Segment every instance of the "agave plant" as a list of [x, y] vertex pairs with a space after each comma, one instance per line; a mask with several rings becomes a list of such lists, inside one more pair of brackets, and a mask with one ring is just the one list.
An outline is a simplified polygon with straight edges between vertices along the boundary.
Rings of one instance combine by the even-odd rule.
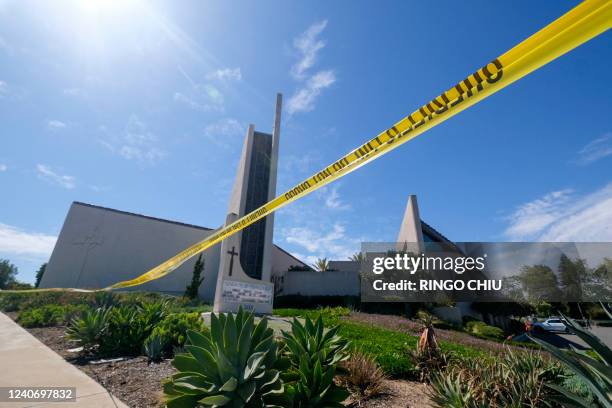
[[543, 386], [545, 382], [551, 382], [560, 383], [563, 378], [561, 367], [556, 363], [552, 363], [538, 352], [529, 351], [518, 351], [507, 348], [503, 354], [498, 356], [494, 359], [467, 359], [457, 360], [444, 370], [431, 374], [431, 386], [428, 393], [434, 406], [446, 408], [499, 408], [544, 407], [557, 406], [549, 403], [553, 391]]
[[291, 332], [283, 332], [283, 339], [286, 346], [286, 354], [293, 368], [284, 377], [288, 382], [289, 393], [293, 395], [293, 407], [340, 407], [349, 394], [345, 389], [337, 386], [333, 381], [337, 364], [349, 358], [348, 349], [349, 343], [338, 335], [339, 325], [328, 330], [324, 329], [323, 320], [320, 315], [314, 324], [311, 319], [307, 317], [303, 325], [297, 318], [293, 320]]
[[[612, 350], [601, 341], [597, 336], [581, 327], [577, 322], [561, 313], [570, 332], [576, 335], [589, 345], [597, 355], [597, 359], [590, 356], [585, 352], [575, 349], [564, 351], [541, 339], [530, 337], [533, 341], [540, 345], [563, 363], [587, 384], [600, 405], [605, 408], [612, 408]], [[547, 384], [561, 395], [556, 398], [563, 406], [579, 407], [592, 407], [591, 403], [582, 397], [556, 384]], [[612, 313], [607, 305], [602, 305], [612, 319]]]
[[110, 292], [96, 292], [93, 299], [90, 303], [94, 308], [98, 308], [107, 309], [117, 305], [120, 303], [118, 296], [114, 293]]
[[165, 344], [163, 337], [159, 334], [154, 332], [145, 340], [143, 347], [144, 353], [148, 357], [149, 361], [158, 362], [163, 359]]
[[105, 354], [112, 355], [135, 355], [141, 352], [144, 341], [150, 334], [153, 328], [148, 317], [137, 308], [126, 306], [120, 306], [109, 309], [108, 327], [105, 335], [100, 340], [100, 351]]
[[67, 329], [66, 334], [69, 339], [74, 340], [83, 347], [84, 351], [90, 351], [98, 345], [102, 337], [105, 335], [108, 328], [109, 318], [109, 309], [98, 308], [100, 309], [85, 310], [81, 316], [82, 317], [73, 318]]
[[241, 307], [236, 315], [230, 314], [211, 315], [211, 332], [203, 334], [191, 330], [187, 332], [188, 341], [185, 347], [186, 353], [176, 355], [172, 363], [179, 372], [163, 385], [167, 408], [204, 406], [253, 407], [272, 407], [286, 405], [282, 396], [284, 390], [279, 371], [273, 368], [278, 360], [278, 351], [273, 335], [273, 330], [267, 327], [267, 321], [264, 317], [255, 325], [253, 314], [245, 313]]
[[150, 326], [151, 330], [160, 322], [167, 316], [169, 307], [169, 300], [163, 300], [161, 301], [149, 302], [145, 302], [138, 306], [138, 310], [143, 320], [144, 324]]

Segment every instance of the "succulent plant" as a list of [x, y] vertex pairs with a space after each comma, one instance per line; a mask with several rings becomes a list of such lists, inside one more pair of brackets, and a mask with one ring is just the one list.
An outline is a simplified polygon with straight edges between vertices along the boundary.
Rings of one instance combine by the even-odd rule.
[[146, 356], [148, 357], [149, 361], [158, 362], [162, 360], [164, 352], [165, 345], [163, 337], [157, 333], [153, 332], [145, 341], [143, 345], [143, 349]]
[[172, 364], [180, 371], [164, 384], [166, 403], [168, 408], [206, 406], [250, 407], [272, 407], [288, 405], [282, 395], [284, 390], [279, 371], [273, 368], [278, 360], [278, 352], [272, 329], [267, 327], [267, 321], [264, 317], [256, 325], [253, 314], [245, 313], [241, 307], [236, 315], [230, 314], [211, 315], [211, 328], [210, 333], [187, 332], [188, 341], [185, 346], [186, 353], [176, 355]]
[[90, 351], [99, 344], [100, 340], [105, 334], [108, 328], [109, 320], [109, 309], [98, 308], [100, 309], [89, 310], [85, 310], [80, 317], [73, 318], [66, 332], [68, 338], [75, 341], [82, 346], [84, 350]]
[[[530, 338], [563, 363], [579, 377], [588, 387], [601, 406], [607, 408], [612, 408], [612, 350], [591, 332], [581, 327], [577, 322], [561, 313], [561, 317], [565, 318], [567, 329], [588, 344], [596, 354], [597, 358], [590, 356], [585, 352], [574, 348], [568, 351], [564, 351], [541, 339], [533, 337]], [[553, 384], [547, 384], [561, 395], [555, 399], [564, 406], [579, 407], [592, 407], [593, 405], [582, 396], [576, 394], [559, 385]], [[607, 304], [601, 304], [612, 319], [612, 311]]]
[[336, 385], [333, 381], [337, 364], [348, 359], [348, 351], [349, 343], [338, 335], [339, 325], [325, 331], [321, 315], [314, 324], [310, 318], [306, 318], [304, 325], [297, 319], [293, 320], [291, 332], [283, 332], [283, 337], [286, 347], [285, 353], [289, 360], [292, 368], [284, 377], [287, 382], [288, 393], [293, 397], [293, 407], [340, 407], [349, 394], [347, 390]]

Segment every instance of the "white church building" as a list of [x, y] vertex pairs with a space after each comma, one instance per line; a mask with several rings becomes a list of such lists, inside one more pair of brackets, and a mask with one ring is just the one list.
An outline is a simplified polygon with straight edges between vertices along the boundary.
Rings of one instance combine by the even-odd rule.
[[[39, 287], [103, 288], [119, 281], [132, 279], [154, 267], [186, 248], [212, 234], [215, 229], [74, 201], [70, 207]], [[271, 312], [273, 295], [335, 296], [359, 296], [360, 290], [358, 263], [347, 260], [330, 262], [330, 272], [316, 272], [308, 265], [273, 243], [274, 215], [270, 215], [204, 252], [205, 267], [204, 280], [199, 291], [200, 298], [214, 303], [217, 311], [234, 310], [238, 304], [252, 303], [254, 310], [265, 313]], [[272, 133], [258, 132], [253, 124], [248, 127], [233, 189], [229, 201], [226, 225], [275, 197], [280, 131], [282, 96], [278, 94]], [[446, 238], [420, 219], [416, 197], [410, 195], [397, 239], [398, 242], [449, 242]], [[134, 288], [134, 290], [156, 291], [172, 294], [183, 294], [192, 277], [195, 258], [190, 260], [169, 275]]]

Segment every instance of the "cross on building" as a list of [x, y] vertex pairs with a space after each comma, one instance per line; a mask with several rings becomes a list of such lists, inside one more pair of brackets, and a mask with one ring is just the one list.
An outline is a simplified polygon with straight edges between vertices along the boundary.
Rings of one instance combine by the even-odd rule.
[[227, 251], [227, 252], [230, 256], [230, 257], [229, 276], [232, 276], [233, 266], [233, 260], [235, 255], [238, 255], [238, 252], [235, 251], [235, 246], [232, 246], [232, 247], [231, 251]]

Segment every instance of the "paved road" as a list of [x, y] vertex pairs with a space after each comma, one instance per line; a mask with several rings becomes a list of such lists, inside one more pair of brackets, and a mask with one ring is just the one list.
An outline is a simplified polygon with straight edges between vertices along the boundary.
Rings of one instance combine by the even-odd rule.
[[0, 312], [0, 387], [76, 387], [76, 402], [12, 402], [0, 401], [0, 408], [48, 407], [53, 408], [83, 408], [87, 407], [106, 408], [128, 408], [125, 404], [112, 395], [103, 387], [91, 378], [50, 349], [4, 314]]
[[[577, 336], [572, 334], [563, 334], [542, 333], [536, 335], [544, 340], [545, 340], [558, 347], [568, 348], [571, 345], [579, 349], [590, 348], [584, 341]], [[598, 336], [603, 343], [612, 348], [612, 327], [593, 326], [591, 330], [596, 336]]]

